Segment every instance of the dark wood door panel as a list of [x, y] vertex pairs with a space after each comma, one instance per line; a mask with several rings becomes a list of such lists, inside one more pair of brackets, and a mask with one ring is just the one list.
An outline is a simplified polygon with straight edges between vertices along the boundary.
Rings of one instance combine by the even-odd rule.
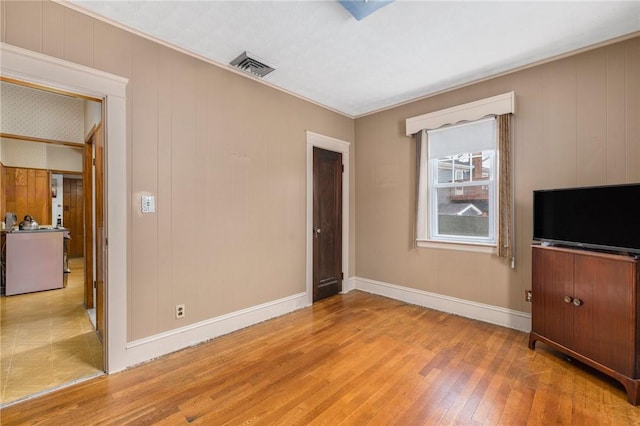
[[83, 209], [84, 205], [83, 198], [83, 183], [82, 179], [66, 178], [63, 181], [63, 219], [65, 228], [69, 229], [71, 238], [67, 246], [69, 257], [81, 257], [84, 253], [84, 236]]
[[314, 147], [313, 158], [313, 195], [314, 205], [312, 239], [313, 237], [313, 300], [319, 300], [338, 293], [342, 290], [342, 154]]

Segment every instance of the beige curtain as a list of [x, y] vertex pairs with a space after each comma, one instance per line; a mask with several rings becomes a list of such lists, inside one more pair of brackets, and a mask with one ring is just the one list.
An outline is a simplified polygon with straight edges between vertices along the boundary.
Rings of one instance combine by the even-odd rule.
[[511, 114], [505, 114], [497, 116], [498, 130], [498, 146], [500, 163], [499, 166], [499, 183], [498, 234], [497, 255], [511, 262], [511, 268], [515, 267], [514, 249], [513, 220], [512, 174], [511, 169]]

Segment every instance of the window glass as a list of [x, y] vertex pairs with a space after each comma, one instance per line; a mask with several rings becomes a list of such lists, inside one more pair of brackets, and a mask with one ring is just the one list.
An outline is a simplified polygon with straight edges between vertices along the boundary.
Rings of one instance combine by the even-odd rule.
[[420, 194], [427, 202], [420, 202], [420, 215], [424, 215], [423, 220], [425, 225], [421, 227], [422, 239], [431, 241], [460, 242], [495, 244], [496, 186], [496, 142], [495, 119], [491, 118], [438, 130], [433, 133], [428, 132], [428, 152], [423, 158], [425, 169], [429, 171]]
[[461, 186], [455, 185], [435, 185], [435, 214], [434, 218], [435, 228], [434, 234], [441, 237], [450, 236], [467, 236], [473, 238], [482, 238], [487, 239], [491, 238], [489, 223], [491, 212], [489, 208], [490, 192], [485, 178], [480, 178], [477, 184], [473, 184]]

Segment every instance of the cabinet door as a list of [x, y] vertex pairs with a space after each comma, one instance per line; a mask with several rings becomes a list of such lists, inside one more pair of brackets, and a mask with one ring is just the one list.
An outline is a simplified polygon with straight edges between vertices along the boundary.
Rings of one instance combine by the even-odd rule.
[[5, 204], [6, 211], [14, 212], [17, 217], [18, 223], [22, 221], [25, 215], [30, 214], [40, 225], [51, 224], [51, 199], [50, 178], [48, 170], [5, 167], [5, 191], [3, 194], [6, 199]]
[[574, 254], [536, 247], [532, 247], [532, 260], [532, 331], [548, 338], [566, 347], [572, 348], [573, 324], [573, 305], [565, 302], [565, 296], [573, 296], [574, 266]]
[[575, 282], [574, 297], [581, 302], [580, 306], [574, 306], [574, 338], [575, 350], [595, 361], [632, 378], [634, 371], [634, 328], [635, 270], [633, 262], [585, 255], [575, 255]]

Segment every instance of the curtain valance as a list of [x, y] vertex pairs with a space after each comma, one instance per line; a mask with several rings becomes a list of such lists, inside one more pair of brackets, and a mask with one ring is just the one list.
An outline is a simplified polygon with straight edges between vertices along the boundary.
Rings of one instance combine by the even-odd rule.
[[409, 136], [417, 133], [424, 129], [436, 129], [444, 125], [453, 124], [464, 121], [470, 121], [477, 120], [490, 115], [515, 114], [515, 96], [514, 92], [508, 92], [503, 94], [441, 110], [406, 119], [406, 135]]

